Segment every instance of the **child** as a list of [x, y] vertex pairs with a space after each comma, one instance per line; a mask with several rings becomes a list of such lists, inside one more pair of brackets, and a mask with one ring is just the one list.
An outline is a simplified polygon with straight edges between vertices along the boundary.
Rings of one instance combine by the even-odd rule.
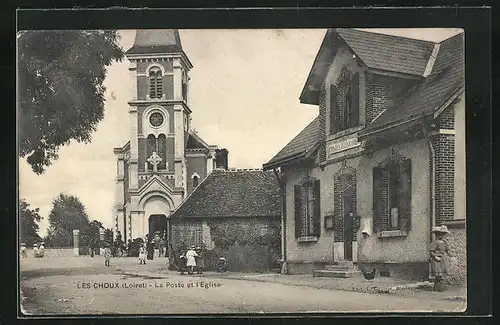
[[40, 257], [44, 257], [44, 242], [41, 242], [38, 248], [38, 256]]
[[183, 252], [182, 250], [180, 257], [179, 258], [179, 264], [178, 266], [182, 276], [183, 275], [186, 270], [187, 266], [187, 261], [184, 250]]
[[448, 258], [451, 257], [447, 244], [444, 240], [445, 235], [450, 234], [446, 226], [442, 225], [443, 226], [433, 227], [432, 232], [435, 236], [435, 238], [431, 244], [430, 251], [430, 273], [434, 278], [434, 291], [444, 291], [444, 287], [442, 285], [442, 277], [448, 275], [448, 264], [449, 266]]
[[26, 258], [27, 256], [27, 252], [26, 245], [25, 243], [21, 243], [21, 247], [20, 250], [21, 256], [22, 258]]
[[36, 259], [38, 256], [38, 246], [37, 244], [33, 244], [33, 254]]
[[110, 266], [111, 250], [111, 249], [109, 244], [106, 244], [104, 252], [105, 262], [105, 266]]
[[146, 250], [144, 246], [145, 245], [141, 245], [139, 249], [139, 260], [140, 264], [146, 264]]

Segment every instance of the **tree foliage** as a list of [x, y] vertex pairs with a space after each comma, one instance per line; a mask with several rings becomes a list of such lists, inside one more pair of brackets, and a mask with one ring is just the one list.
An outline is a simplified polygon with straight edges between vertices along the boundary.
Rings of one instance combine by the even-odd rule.
[[63, 194], [61, 193], [53, 202], [53, 207], [49, 214], [49, 221], [50, 225], [48, 230], [48, 234], [46, 238], [47, 245], [59, 247], [65, 247], [72, 246], [73, 240], [73, 230], [78, 229], [82, 232], [87, 230], [89, 226], [89, 219], [85, 207], [81, 201], [75, 196]]
[[116, 31], [78, 31], [74, 31], [26, 31], [18, 33], [18, 76], [20, 156], [26, 159], [35, 173], [40, 174], [57, 158], [59, 148], [74, 139], [78, 142], [89, 143], [98, 124], [104, 118], [104, 81], [107, 67], [114, 61], [121, 61], [124, 53], [118, 43], [119, 37]]
[[33, 245], [33, 244], [41, 241], [41, 238], [38, 233], [39, 229], [38, 223], [43, 219], [39, 214], [39, 208], [31, 209], [29, 204], [26, 200], [22, 199], [20, 202], [19, 211], [19, 215], [20, 229], [19, 238], [20, 242], [24, 242], [28, 247]]

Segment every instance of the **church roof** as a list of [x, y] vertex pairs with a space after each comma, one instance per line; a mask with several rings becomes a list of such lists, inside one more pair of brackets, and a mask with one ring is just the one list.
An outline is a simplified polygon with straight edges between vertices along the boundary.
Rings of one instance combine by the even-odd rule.
[[126, 53], [126, 54], [165, 53], [181, 52], [183, 51], [178, 29], [143, 29], [141, 30], [137, 30], [135, 40], [133, 45]]
[[187, 136], [186, 143], [186, 149], [209, 149], [209, 145], [195, 133], [193, 132], [189, 132]]
[[172, 214], [170, 218], [206, 218], [229, 217], [261, 217], [280, 216], [280, 211], [279, 184], [276, 177], [272, 171], [252, 170], [229, 170], [215, 169], [201, 182], [187, 198]]

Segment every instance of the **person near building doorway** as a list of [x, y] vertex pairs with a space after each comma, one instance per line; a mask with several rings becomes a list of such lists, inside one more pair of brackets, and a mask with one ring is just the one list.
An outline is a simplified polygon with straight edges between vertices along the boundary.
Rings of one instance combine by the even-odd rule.
[[451, 255], [449, 251], [448, 245], [443, 238], [450, 233], [449, 232], [446, 226], [442, 224], [442, 226], [433, 227], [432, 232], [435, 236], [435, 238], [431, 244], [430, 249], [430, 272], [434, 279], [434, 291], [444, 291], [444, 287], [442, 283], [444, 277], [448, 275], [449, 263], [449, 258]]

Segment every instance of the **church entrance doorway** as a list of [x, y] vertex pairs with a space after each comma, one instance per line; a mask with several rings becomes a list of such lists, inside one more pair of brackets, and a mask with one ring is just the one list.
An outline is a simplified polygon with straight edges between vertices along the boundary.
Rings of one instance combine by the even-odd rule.
[[162, 214], [154, 214], [149, 217], [149, 233], [148, 231], [149, 238], [154, 238], [156, 232], [159, 232], [160, 236], [161, 237], [165, 235], [166, 235], [167, 227], [167, 219], [166, 215]]

